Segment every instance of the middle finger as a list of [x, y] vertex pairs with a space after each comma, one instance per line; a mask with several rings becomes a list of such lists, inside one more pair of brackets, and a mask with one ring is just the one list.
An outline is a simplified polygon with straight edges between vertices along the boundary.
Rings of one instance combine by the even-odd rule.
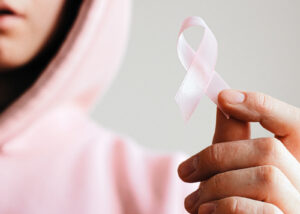
[[288, 178], [296, 188], [300, 191], [300, 164], [284, 146], [280, 141], [274, 138], [261, 138], [259, 139], [249, 140], [220, 143], [212, 145], [187, 160], [180, 165], [178, 170], [180, 178], [187, 182], [196, 182], [205, 180], [216, 174], [232, 170], [265, 165], [272, 165], [280, 169]]

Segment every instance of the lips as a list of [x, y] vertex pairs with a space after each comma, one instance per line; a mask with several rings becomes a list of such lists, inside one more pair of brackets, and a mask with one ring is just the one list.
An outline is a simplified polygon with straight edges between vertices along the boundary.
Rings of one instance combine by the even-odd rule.
[[0, 11], [0, 16], [7, 15], [15, 15], [15, 13], [13, 11], [5, 9], [1, 10]]
[[25, 17], [20, 11], [16, 9], [9, 4], [3, 1], [0, 1], [0, 36], [4, 34], [3, 33], [11, 32], [12, 30], [16, 30], [23, 22]]
[[1, 2], [0, 5], [0, 16], [21, 16], [22, 14], [14, 8], [8, 4], [4, 2]]

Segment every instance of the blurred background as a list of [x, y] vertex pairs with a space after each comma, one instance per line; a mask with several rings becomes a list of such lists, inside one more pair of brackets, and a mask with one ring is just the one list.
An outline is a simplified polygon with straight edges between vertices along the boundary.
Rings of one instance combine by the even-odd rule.
[[[161, 1], [135, 0], [133, 6], [131, 33], [127, 53], [119, 74], [108, 92], [99, 103], [93, 113], [93, 117], [103, 125], [125, 135], [129, 135], [140, 144], [152, 149], [166, 151], [180, 151], [190, 154], [196, 153], [210, 144], [214, 132], [216, 107], [206, 96], [202, 99], [199, 106], [189, 122], [185, 123], [174, 100], [175, 95], [186, 73], [178, 59], [176, 49], [177, 35], [182, 21], [188, 16], [194, 15], [201, 16], [207, 23], [215, 34], [219, 44], [219, 56], [216, 69], [232, 88], [253, 91], [260, 91], [299, 107], [300, 103], [300, 28], [299, 24], [300, 16], [300, 0], [243, 0], [228, 0], [224, 1], [216, 0], [165, 0]], [[194, 29], [187, 31], [186, 36], [192, 45], [197, 45], [201, 39], [201, 29]], [[252, 137], [270, 136], [271, 135], [254, 123]]]

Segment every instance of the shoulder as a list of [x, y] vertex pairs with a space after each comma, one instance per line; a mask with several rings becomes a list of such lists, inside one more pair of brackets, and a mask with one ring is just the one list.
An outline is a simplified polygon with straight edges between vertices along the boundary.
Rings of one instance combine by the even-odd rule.
[[123, 203], [130, 199], [131, 203], [124, 203], [123, 206], [128, 213], [134, 213], [133, 209], [140, 211], [137, 213], [148, 213], [150, 209], [153, 213], [185, 213], [183, 203], [186, 196], [195, 190], [195, 185], [182, 183], [177, 174], [177, 170], [178, 166], [187, 156], [181, 153], [164, 153], [156, 151], [143, 147], [130, 137], [118, 134], [112, 131], [95, 124], [98, 133], [95, 137], [94, 141], [89, 144], [90, 157], [95, 159], [94, 163], [98, 163], [99, 170], [106, 169], [105, 174], [113, 179], [115, 187]]

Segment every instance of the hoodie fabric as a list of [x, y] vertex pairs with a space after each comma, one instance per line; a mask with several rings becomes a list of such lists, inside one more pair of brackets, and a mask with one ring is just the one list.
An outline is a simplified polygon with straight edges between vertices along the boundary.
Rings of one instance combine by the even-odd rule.
[[180, 214], [185, 213], [183, 204], [185, 196], [196, 187], [182, 183], [177, 176], [177, 166], [184, 158], [179, 155], [173, 155], [156, 154], [141, 148], [130, 139], [118, 135], [99, 126], [88, 115], [94, 103], [104, 92], [113, 78], [118, 67], [126, 45], [130, 13], [130, 2], [126, 0], [84, 0], [78, 16], [65, 41], [56, 55], [34, 84], [20, 97], [0, 115], [0, 214], [7, 214], [106, 214], [154, 214]]

